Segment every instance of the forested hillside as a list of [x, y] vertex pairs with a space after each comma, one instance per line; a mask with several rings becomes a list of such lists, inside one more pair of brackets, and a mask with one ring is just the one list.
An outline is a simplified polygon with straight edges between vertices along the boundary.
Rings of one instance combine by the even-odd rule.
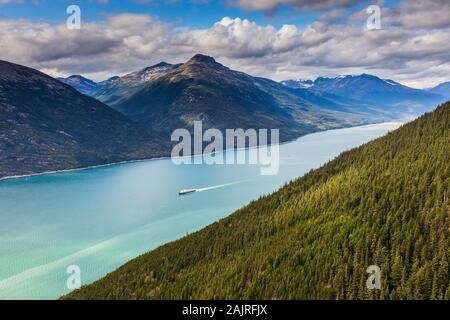
[[[356, 149], [346, 152], [326, 165], [287, 185], [277, 192], [253, 202], [225, 219], [183, 239], [163, 246], [128, 263], [99, 281], [75, 292], [64, 298], [77, 299], [215, 299], [219, 298], [234, 299], [450, 299], [449, 267], [450, 259], [449, 158], [450, 103], [446, 103], [435, 110], [383, 137]], [[366, 267], [375, 264], [381, 267], [382, 275], [382, 288], [378, 291], [369, 291], [366, 287]]]

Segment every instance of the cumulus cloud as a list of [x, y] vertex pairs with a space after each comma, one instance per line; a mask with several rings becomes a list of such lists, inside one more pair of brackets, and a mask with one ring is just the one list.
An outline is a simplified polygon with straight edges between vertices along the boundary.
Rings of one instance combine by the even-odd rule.
[[233, 19], [226, 17], [207, 30], [203, 30], [183, 36], [189, 38], [189, 42], [198, 47], [229, 58], [249, 58], [266, 56], [272, 54], [276, 54], [292, 50], [299, 45], [300, 33], [298, 29], [293, 25], [283, 25], [279, 30], [271, 26], [261, 26], [246, 19], [237, 18]]
[[[398, 27], [408, 29], [429, 29], [446, 28], [450, 27], [450, 1], [446, 0], [421, 1], [413, 0], [403, 0], [399, 5], [392, 9], [383, 7], [381, 13], [382, 22], [384, 26]], [[350, 16], [350, 19], [362, 21], [366, 19], [367, 15], [364, 9]], [[378, 5], [382, 6], [382, 2]]]
[[273, 11], [277, 10], [281, 6], [286, 5], [290, 5], [298, 7], [302, 9], [311, 10], [321, 10], [339, 7], [344, 7], [352, 5], [363, 1], [359, 0], [256, 0], [228, 0], [231, 5], [237, 6], [246, 10], [255, 11]]
[[429, 29], [450, 27], [450, 1], [446, 0], [420, 1], [409, 0], [401, 3], [395, 9], [386, 11], [386, 21], [395, 25], [398, 25], [405, 28], [424, 28]]
[[65, 24], [55, 25], [43, 22], [33, 22], [26, 20], [0, 20], [0, 58], [18, 63], [51, 70], [57, 70], [57, 74], [62, 74], [75, 72], [80, 73], [105, 75], [111, 72], [126, 72], [130, 68], [136, 68], [141, 67], [143, 62], [151, 60], [156, 55], [163, 56], [166, 43], [170, 36], [169, 26], [150, 16], [133, 14], [121, 14], [109, 17], [105, 22], [97, 23], [85, 23], [80, 30], [69, 30]]
[[[23, 20], [0, 20], [0, 58], [37, 68], [56, 76], [74, 74], [81, 74], [100, 80], [116, 74], [124, 74], [163, 60], [170, 62], [182, 62], [198, 52], [214, 56], [219, 61], [233, 68], [255, 75], [281, 80], [289, 78], [313, 78], [320, 75], [333, 76], [341, 74], [367, 72], [420, 87], [427, 87], [450, 79], [450, 29], [440, 22], [437, 29], [422, 24], [413, 28], [397, 26], [408, 21], [398, 21], [385, 29], [368, 31], [364, 28], [365, 20], [358, 23], [333, 23], [324, 18], [302, 29], [292, 25], [284, 25], [278, 28], [270, 25], [261, 25], [245, 19], [225, 17], [207, 29], [179, 29], [152, 16], [135, 14], [121, 14], [109, 17], [103, 22], [83, 24], [81, 30], [68, 30], [65, 25], [53, 25], [48, 23]], [[337, 12], [334, 16], [342, 16], [343, 12]], [[394, 10], [407, 10], [400, 6]], [[395, 13], [391, 10], [390, 20]]]

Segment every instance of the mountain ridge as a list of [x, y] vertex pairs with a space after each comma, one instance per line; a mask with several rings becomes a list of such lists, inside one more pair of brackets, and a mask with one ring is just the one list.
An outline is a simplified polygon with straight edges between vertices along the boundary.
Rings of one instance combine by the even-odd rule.
[[448, 81], [440, 84], [432, 88], [428, 89], [428, 91], [433, 93], [442, 95], [449, 99], [450, 99], [450, 81]]
[[[226, 85], [233, 85], [229, 75], [233, 72], [236, 82], [243, 86], [254, 83], [253, 92], [261, 91], [260, 95], [266, 95], [268, 103], [263, 101], [257, 102], [262, 106], [269, 104], [271, 100], [280, 105], [283, 104], [276, 97], [288, 98], [291, 109], [298, 109], [290, 124], [279, 120], [287, 127], [297, 127], [302, 123], [300, 109], [307, 107], [315, 107], [326, 113], [322, 118], [338, 118], [337, 122], [345, 122], [344, 126], [349, 125], [380, 122], [394, 120], [408, 120], [430, 110], [433, 106], [446, 100], [444, 96], [428, 91], [411, 88], [391, 80], [364, 73], [360, 75], [345, 75], [333, 78], [319, 77], [315, 80], [289, 80], [281, 82], [282, 86], [297, 90], [287, 94], [283, 88], [277, 86], [268, 79], [248, 75], [239, 71], [229, 69], [217, 62], [214, 58], [201, 54], [196, 54], [185, 63], [171, 64], [163, 61], [157, 64], [129, 74], [89, 94], [140, 123], [143, 118], [151, 118], [155, 115], [150, 105], [155, 105], [160, 109], [163, 99], [166, 104], [174, 103], [173, 93], [166, 87], [175, 82], [181, 83], [182, 78], [186, 81], [203, 81], [203, 85], [198, 85], [196, 90], [190, 90], [189, 86], [184, 87], [192, 102], [213, 91], [220, 91], [220, 85], [224, 86], [223, 91], [227, 90]], [[190, 126], [193, 119], [201, 120], [205, 116], [211, 118], [207, 110], [198, 111], [196, 115], [191, 105], [189, 114], [172, 125], [166, 122], [164, 126], [172, 129], [176, 126]], [[179, 70], [176, 77], [169, 80], [169, 85], [157, 87], [156, 82], [161, 82], [165, 76]], [[245, 94], [252, 100], [248, 90], [244, 93], [234, 89], [235, 96], [241, 95], [242, 103], [252, 104], [252, 101], [245, 101]], [[217, 97], [217, 100], [211, 99], [211, 104], [221, 105], [226, 97]], [[298, 130], [288, 129], [288, 139], [295, 137]], [[144, 112], [143, 100], [148, 100], [147, 112]], [[321, 129], [339, 127], [322, 124]], [[305, 120], [309, 124], [320, 119], [314, 118]], [[208, 81], [215, 87], [211, 90], [205, 85]], [[161, 121], [149, 125], [158, 127]], [[145, 90], [149, 91], [146, 97], [141, 93]], [[184, 104], [189, 105], [191, 101], [185, 99]], [[243, 121], [242, 126], [249, 126]], [[177, 91], [181, 96], [185, 93]], [[208, 126], [218, 126], [214, 123]], [[206, 66], [200, 69], [200, 65]], [[147, 89], [153, 86], [153, 90]]]
[[[353, 102], [371, 106], [376, 110], [390, 114], [395, 117], [402, 118], [412, 118], [425, 112], [430, 111], [432, 107], [447, 100], [445, 96], [439, 95], [429, 91], [411, 88], [390, 79], [382, 79], [373, 75], [364, 73], [359, 75], [344, 75], [332, 78], [328, 77], [319, 77], [310, 83], [309, 90], [318, 91], [328, 94], [333, 94]], [[296, 89], [302, 86], [296, 81], [291, 81], [287, 80], [281, 83]]]
[[[213, 57], [197, 54], [183, 64], [172, 65], [153, 78], [139, 86], [128, 86], [124, 89], [101, 92], [94, 96], [128, 117], [154, 129], [166, 136], [176, 128], [192, 128], [193, 121], [203, 121], [206, 128], [217, 128], [221, 130], [228, 128], [279, 128], [283, 141], [291, 140], [307, 133], [315, 131], [383, 121], [384, 117], [372, 114], [357, 114], [347, 111], [347, 104], [313, 92], [308, 95], [291, 89], [269, 79], [254, 77], [239, 71], [233, 70], [217, 62]], [[308, 96], [314, 96], [309, 100]]]
[[0, 178], [41, 173], [51, 171], [64, 170], [131, 160], [136, 160], [156, 157], [170, 154], [170, 145], [153, 131], [134, 122], [97, 100], [80, 93], [70, 86], [34, 69], [0, 60], [0, 151]]

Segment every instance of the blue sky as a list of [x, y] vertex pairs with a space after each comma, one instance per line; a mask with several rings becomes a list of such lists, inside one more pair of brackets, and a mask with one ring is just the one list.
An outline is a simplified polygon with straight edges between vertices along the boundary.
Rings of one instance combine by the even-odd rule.
[[[107, 16], [125, 12], [132, 13], [143, 13], [159, 17], [161, 20], [179, 25], [183, 27], [206, 28], [218, 21], [224, 16], [246, 18], [259, 24], [269, 24], [279, 27], [285, 24], [293, 24], [301, 28], [314, 22], [322, 12], [299, 9], [292, 6], [281, 6], [276, 12], [254, 11], [242, 9], [237, 6], [233, 6], [225, 0], [164, 0], [138, 1], [110, 0], [105, 3], [94, 0], [80, 0], [76, 1], [60, 0], [24, 0], [20, 3], [10, 0], [12, 2], [0, 5], [0, 19], [28, 19], [36, 21], [41, 20], [52, 23], [59, 23], [65, 21], [67, 17], [65, 12], [68, 5], [73, 4], [79, 5], [82, 10], [82, 18], [87, 22], [103, 20]], [[368, 4], [362, 3], [349, 7], [354, 11], [359, 10]], [[387, 7], [393, 7], [399, 2], [390, 0], [383, 3]]]
[[17, 19], [22, 18], [34, 20], [42, 20], [55, 23], [66, 21], [66, 9], [69, 4], [79, 5], [82, 10], [82, 17], [86, 22], [102, 20], [108, 15], [126, 12], [131, 13], [143, 13], [159, 17], [161, 20], [177, 24], [184, 27], [205, 28], [220, 20], [223, 16], [244, 17], [262, 24], [271, 24], [278, 26], [287, 23], [303, 26], [314, 21], [318, 13], [314, 12], [301, 12], [290, 7], [281, 8], [276, 14], [263, 12], [247, 11], [227, 4], [223, 1], [167, 1], [155, 0], [149, 3], [139, 3], [134, 1], [110, 0], [106, 5], [93, 0], [74, 1], [58, 0], [40, 0], [37, 4], [30, 1], [22, 3], [9, 3], [0, 6], [0, 17], [4, 19]]

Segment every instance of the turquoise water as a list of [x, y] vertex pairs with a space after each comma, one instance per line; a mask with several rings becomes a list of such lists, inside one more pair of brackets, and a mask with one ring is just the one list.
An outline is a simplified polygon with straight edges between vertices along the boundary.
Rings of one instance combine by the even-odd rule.
[[[321, 132], [303, 137], [294, 142], [280, 146], [280, 170], [276, 176], [262, 176], [258, 165], [174, 165], [170, 159], [144, 161], [76, 171], [0, 181], [0, 299], [54, 299], [68, 292], [66, 268], [72, 264], [80, 267], [82, 284], [88, 284], [112, 271], [129, 260], [158, 246], [182, 237], [226, 216], [259, 196], [275, 191], [285, 183], [323, 164], [345, 150], [355, 147], [397, 128], [398, 124], [382, 124]], [[188, 188], [204, 189], [203, 191], [183, 197], [178, 196], [178, 191]]]

